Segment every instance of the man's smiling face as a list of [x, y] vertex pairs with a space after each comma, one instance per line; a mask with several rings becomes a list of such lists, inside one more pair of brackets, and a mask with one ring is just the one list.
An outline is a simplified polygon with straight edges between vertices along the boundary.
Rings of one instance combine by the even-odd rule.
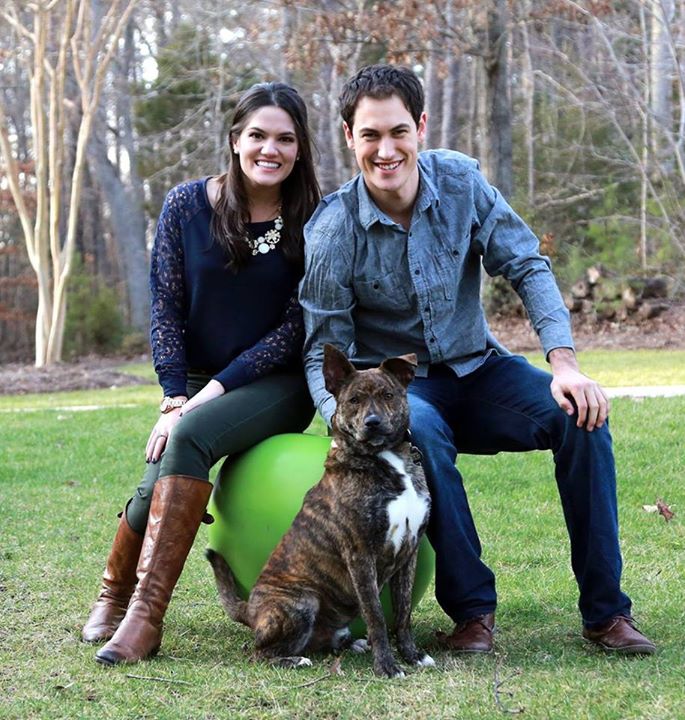
[[354, 153], [369, 193], [381, 207], [398, 202], [402, 207], [412, 204], [418, 191], [419, 177], [417, 165], [418, 146], [425, 136], [426, 116], [423, 112], [417, 126], [412, 116], [398, 95], [393, 95], [387, 98], [379, 99], [363, 96], [356, 106], [352, 128], [343, 123], [347, 144]]

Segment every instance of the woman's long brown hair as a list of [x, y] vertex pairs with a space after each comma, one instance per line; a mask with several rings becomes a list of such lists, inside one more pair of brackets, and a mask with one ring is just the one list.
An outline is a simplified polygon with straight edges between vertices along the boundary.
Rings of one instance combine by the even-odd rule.
[[261, 107], [276, 106], [286, 111], [293, 121], [298, 142], [299, 159], [295, 162], [292, 172], [282, 183], [281, 190], [283, 227], [280, 244], [287, 259], [302, 269], [303, 265], [303, 227], [320, 200], [320, 191], [313, 165], [312, 149], [305, 103], [294, 88], [279, 82], [270, 82], [253, 85], [241, 96], [236, 107], [229, 135], [229, 169], [218, 178], [219, 190], [211, 221], [211, 235], [225, 250], [229, 258], [229, 267], [236, 271], [246, 264], [252, 253], [245, 240], [250, 219], [249, 204], [239, 160], [231, 151], [232, 142], [246, 126], [251, 115]]

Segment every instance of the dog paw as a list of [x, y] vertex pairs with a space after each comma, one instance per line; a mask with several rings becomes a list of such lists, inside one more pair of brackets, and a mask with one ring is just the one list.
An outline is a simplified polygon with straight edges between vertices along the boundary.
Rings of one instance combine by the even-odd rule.
[[331, 642], [331, 646], [334, 651], [347, 648], [352, 644], [352, 636], [349, 627], [345, 627], [336, 631], [333, 635]]
[[362, 654], [368, 652], [370, 649], [370, 645], [367, 639], [363, 638], [364, 639], [358, 639], [353, 641], [349, 647], [351, 651], [357, 654]]
[[375, 674], [381, 677], [392, 678], [405, 678], [405, 673], [401, 666], [391, 660], [374, 664], [374, 670]]
[[424, 654], [415, 664], [416, 666], [421, 667], [435, 667], [436, 664], [434, 659], [430, 656], [428, 654]]
[[292, 656], [288, 657], [280, 657], [271, 659], [271, 664], [281, 668], [298, 669], [312, 666], [313, 664], [309, 658], [300, 656]]

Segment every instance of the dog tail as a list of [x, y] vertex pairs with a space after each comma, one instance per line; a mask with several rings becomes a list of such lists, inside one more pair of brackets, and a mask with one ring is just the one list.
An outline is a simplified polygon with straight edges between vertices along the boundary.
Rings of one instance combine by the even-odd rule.
[[205, 556], [212, 566], [214, 573], [220, 600], [227, 614], [235, 621], [251, 627], [248, 618], [247, 602], [243, 600], [239, 597], [234, 576], [224, 557], [210, 548], [205, 551]]

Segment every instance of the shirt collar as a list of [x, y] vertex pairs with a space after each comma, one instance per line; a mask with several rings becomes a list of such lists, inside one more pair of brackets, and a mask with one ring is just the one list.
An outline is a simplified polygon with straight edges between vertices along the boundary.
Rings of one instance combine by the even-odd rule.
[[[364, 181], [361, 171], [356, 178], [359, 207], [359, 220], [364, 229], [368, 230], [370, 226], [376, 222], [384, 224], [395, 224], [377, 206], [370, 195]], [[427, 172], [422, 166], [419, 155], [418, 167], [419, 171], [419, 189], [415, 205], [415, 211], [421, 213], [434, 204], [439, 206], [439, 196], [437, 188]]]

